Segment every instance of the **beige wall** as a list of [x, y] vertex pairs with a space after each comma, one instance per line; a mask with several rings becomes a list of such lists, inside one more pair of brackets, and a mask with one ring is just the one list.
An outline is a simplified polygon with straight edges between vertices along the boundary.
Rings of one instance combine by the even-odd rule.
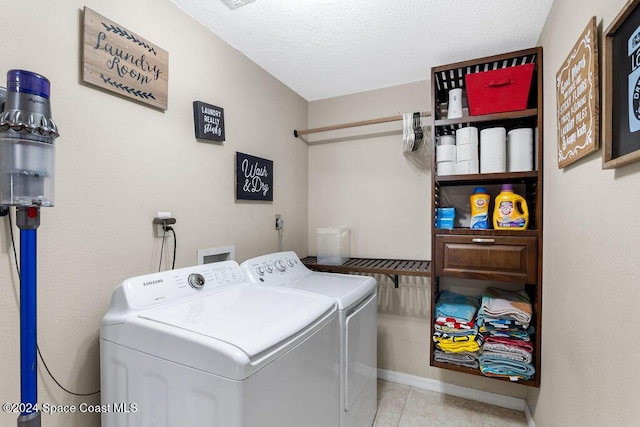
[[542, 366], [542, 384], [539, 391], [532, 389], [528, 397], [537, 426], [570, 426], [637, 425], [635, 410], [640, 392], [640, 368], [637, 362], [639, 343], [628, 334], [637, 322], [640, 287], [638, 281], [638, 255], [640, 227], [635, 214], [640, 211], [638, 186], [640, 175], [640, 162], [615, 170], [601, 170], [602, 155], [600, 151], [562, 170], [557, 168], [555, 75], [591, 17], [596, 15], [601, 31], [605, 30], [627, 1], [623, 0], [555, 1], [539, 42], [544, 46], [545, 116], [544, 270]]
[[[429, 291], [429, 284], [405, 278], [399, 289], [393, 289], [389, 280], [380, 275], [379, 334], [379, 367], [520, 398], [526, 396], [537, 426], [610, 425], [630, 425], [636, 422], [632, 409], [640, 390], [640, 369], [635, 361], [638, 345], [628, 334], [635, 324], [640, 291], [637, 278], [639, 226], [634, 214], [640, 211], [640, 200], [637, 196], [640, 162], [615, 170], [602, 170], [600, 151], [562, 170], [557, 169], [555, 74], [591, 17], [597, 16], [600, 31], [607, 28], [626, 1], [569, 0], [554, 3], [539, 42], [544, 48], [545, 149], [544, 210], [545, 216], [542, 369], [540, 389], [514, 385], [428, 367], [428, 338], [429, 309], [421, 304]], [[313, 140], [326, 142], [309, 148], [309, 253], [315, 253], [314, 227], [321, 225], [351, 225], [353, 232], [351, 248], [353, 256], [429, 258], [430, 184], [429, 171], [413, 159], [401, 156], [400, 126], [377, 125], [344, 131], [319, 134]], [[429, 87], [427, 81], [314, 102], [309, 104], [309, 125], [316, 127], [429, 109]], [[372, 163], [382, 176], [371, 176]], [[374, 179], [376, 193], [367, 185]], [[388, 135], [395, 128], [396, 135]]]
[[[307, 102], [194, 21], [168, 1], [28, 0], [3, 3], [0, 18], [0, 81], [4, 81], [7, 69], [20, 68], [39, 72], [51, 80], [52, 113], [62, 133], [56, 142], [56, 207], [42, 209], [42, 224], [38, 232], [38, 270], [39, 344], [49, 366], [63, 385], [76, 392], [90, 392], [99, 389], [99, 328], [113, 289], [125, 278], [157, 270], [161, 239], [154, 239], [151, 222], [157, 211], [170, 211], [178, 219], [175, 228], [178, 238], [177, 267], [196, 264], [197, 249], [235, 244], [238, 261], [277, 250], [277, 234], [274, 228], [274, 215], [279, 212], [285, 220], [285, 247], [307, 255], [307, 146], [292, 138], [293, 127], [307, 127]], [[169, 51], [169, 108], [164, 113], [81, 83], [80, 71], [81, 10], [85, 5]], [[0, 236], [0, 402], [20, 402], [17, 291], [18, 287], [7, 224], [3, 219]], [[236, 150], [274, 160], [274, 203], [236, 203], [234, 199], [234, 158]], [[192, 103], [196, 99], [225, 108], [226, 142], [220, 145], [197, 142], [194, 137]], [[97, 403], [98, 397], [73, 397], [59, 390], [40, 367], [39, 401], [60, 404]], [[99, 417], [92, 415], [58, 416], [45, 416], [42, 425], [72, 427], [99, 426]], [[0, 425], [15, 425], [16, 414], [0, 413]]]
[[[430, 147], [423, 146], [418, 152], [404, 155], [402, 149], [402, 121], [380, 124], [309, 135], [309, 253], [316, 254], [315, 226], [346, 225], [351, 228], [351, 256], [358, 257], [417, 259], [431, 259], [430, 223], [431, 219], [431, 166]], [[526, 387], [429, 367], [430, 323], [430, 284], [428, 280], [411, 277], [400, 277], [400, 286], [397, 290], [387, 276], [375, 275], [379, 283], [378, 368], [414, 375], [481, 390], [523, 398], [526, 394]], [[431, 98], [429, 80], [420, 82], [328, 99], [309, 103], [309, 124], [311, 128], [398, 115], [409, 112], [430, 111]]]
[[[316, 145], [309, 146], [291, 136], [292, 130], [428, 110], [430, 101], [428, 81], [308, 103], [168, 3], [146, 0], [134, 2], [56, 1], [33, 0], [5, 4], [0, 19], [0, 74], [17, 67], [40, 72], [51, 80], [53, 113], [63, 135], [57, 140], [56, 208], [43, 209], [39, 240], [39, 343], [50, 367], [65, 387], [83, 393], [99, 387], [99, 325], [114, 287], [126, 277], [156, 270], [159, 254], [159, 240], [153, 238], [151, 222], [157, 211], [171, 211], [178, 220], [178, 267], [194, 264], [198, 248], [235, 244], [239, 260], [278, 249], [272, 221], [276, 212], [285, 218], [285, 248], [315, 255], [315, 226], [348, 224], [352, 229], [352, 256], [430, 259], [430, 175], [427, 153], [402, 155], [400, 122], [308, 136]], [[631, 338], [640, 292], [636, 277], [639, 227], [634, 214], [640, 210], [637, 187], [640, 162], [614, 171], [602, 171], [600, 152], [563, 170], [557, 170], [554, 73], [593, 14], [605, 29], [626, 1], [555, 1], [539, 43], [544, 46], [545, 84], [545, 219], [542, 381], [540, 390], [428, 367], [429, 281], [403, 278], [397, 290], [386, 277], [380, 275], [379, 367], [529, 400], [537, 426], [576, 425], [631, 425], [640, 378], [640, 370], [635, 362], [637, 343]], [[160, 112], [80, 83], [81, 8], [85, 5], [170, 51], [169, 111]], [[0, 343], [0, 402], [19, 402], [17, 283], [6, 219], [0, 230]], [[234, 203], [233, 161], [236, 150], [275, 160], [274, 203]], [[191, 104], [196, 99], [225, 107], [227, 142], [220, 146], [194, 141]], [[60, 404], [97, 403], [98, 397], [72, 397], [59, 390], [41, 369], [39, 401]], [[69, 416], [46, 416], [43, 423], [53, 426], [99, 426], [99, 418], [93, 415]], [[17, 415], [0, 413], [0, 425], [12, 425]]]
[[[307, 135], [309, 147], [309, 253], [316, 254], [315, 227], [344, 225], [351, 228], [351, 255], [359, 257], [430, 259], [429, 217], [430, 203], [430, 157], [426, 145], [419, 152], [405, 155], [402, 149], [402, 121]], [[429, 88], [425, 81], [401, 86], [322, 100], [309, 103], [309, 126], [313, 128], [324, 126], [398, 115], [403, 113], [429, 110]], [[405, 209], [408, 202], [411, 209]]]

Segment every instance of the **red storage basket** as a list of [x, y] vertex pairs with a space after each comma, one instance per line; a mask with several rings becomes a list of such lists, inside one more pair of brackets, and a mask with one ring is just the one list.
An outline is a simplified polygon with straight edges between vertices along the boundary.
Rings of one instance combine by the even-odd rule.
[[488, 71], [468, 74], [465, 77], [470, 116], [472, 116], [511, 111], [523, 110], [527, 108], [528, 99], [534, 67], [533, 63]]

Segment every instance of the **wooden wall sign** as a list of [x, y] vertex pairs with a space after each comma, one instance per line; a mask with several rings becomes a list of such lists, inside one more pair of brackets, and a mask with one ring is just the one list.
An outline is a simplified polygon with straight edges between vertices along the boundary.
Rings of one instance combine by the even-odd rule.
[[83, 47], [83, 81], [163, 110], [167, 110], [168, 88], [168, 52], [151, 43], [143, 38], [89, 9], [85, 7], [84, 12]]
[[640, 0], [629, 0], [604, 33], [603, 42], [603, 137], [604, 141], [603, 160], [603, 168], [607, 169], [620, 167], [640, 160]]
[[224, 118], [224, 109], [220, 107], [215, 106], [199, 101], [194, 101], [193, 103], [195, 132], [196, 138], [220, 142], [225, 141]]
[[590, 21], [556, 75], [556, 90], [558, 130], [558, 167], [563, 168], [577, 160], [599, 149], [599, 78], [596, 16], [594, 16]]
[[273, 201], [273, 161], [237, 152], [236, 153], [236, 200], [250, 200]]

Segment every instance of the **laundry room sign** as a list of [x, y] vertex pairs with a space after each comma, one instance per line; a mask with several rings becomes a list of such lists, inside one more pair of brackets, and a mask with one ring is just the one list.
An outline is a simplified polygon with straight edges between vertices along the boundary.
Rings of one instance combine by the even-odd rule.
[[236, 200], [242, 200], [265, 201], [273, 201], [273, 161], [253, 156], [238, 152], [236, 152]]
[[85, 6], [84, 11], [83, 46], [83, 81], [140, 102], [163, 110], [167, 110], [168, 96], [168, 52], [90, 9]]
[[220, 142], [225, 141], [224, 120], [224, 110], [222, 108], [199, 101], [194, 101], [193, 104], [195, 132], [196, 138]]

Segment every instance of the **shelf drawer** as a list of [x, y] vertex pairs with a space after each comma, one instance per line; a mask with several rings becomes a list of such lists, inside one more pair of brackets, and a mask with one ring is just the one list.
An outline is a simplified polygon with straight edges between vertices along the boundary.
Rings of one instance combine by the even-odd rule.
[[472, 279], [504, 281], [508, 282], [537, 283], [537, 237], [526, 236], [458, 235], [436, 235], [435, 250], [435, 274], [439, 276], [448, 276]]

